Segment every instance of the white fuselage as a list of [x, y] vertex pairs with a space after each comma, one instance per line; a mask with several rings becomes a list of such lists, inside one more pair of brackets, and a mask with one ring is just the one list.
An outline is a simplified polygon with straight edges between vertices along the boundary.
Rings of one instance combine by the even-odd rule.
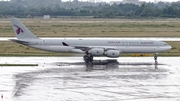
[[[105, 50], [112, 49], [119, 50], [120, 53], [157, 53], [169, 50], [170, 48], [171, 50], [171, 46], [164, 42], [159, 41], [147, 40], [125, 40], [101, 39], [92, 38], [88, 39], [72, 38], [74, 39], [68, 38], [64, 38], [60, 39], [43, 39], [25, 40], [25, 41], [30, 43], [26, 44], [27, 45], [31, 47], [32, 47], [43, 50], [55, 52], [68, 52], [85, 53], [82, 48], [102, 48]], [[65, 44], [65, 45], [63, 44], [64, 42]]]

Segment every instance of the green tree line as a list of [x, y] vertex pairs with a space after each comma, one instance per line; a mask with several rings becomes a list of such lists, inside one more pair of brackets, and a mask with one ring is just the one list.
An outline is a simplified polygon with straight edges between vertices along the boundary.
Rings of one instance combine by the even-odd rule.
[[[28, 15], [32, 16], [30, 17], [47, 15], [56, 16], [91, 16], [99, 18], [110, 18], [123, 17], [138, 18], [145, 17], [143, 18], [152, 17], [166, 17], [175, 18], [175, 17], [179, 18], [180, 16], [180, 4], [179, 2], [171, 4], [172, 5], [166, 5], [163, 7], [157, 6], [157, 4], [149, 3], [145, 3], [141, 5], [129, 4], [115, 4], [111, 5], [106, 3], [104, 4], [100, 4], [96, 6], [91, 5], [78, 7], [73, 8], [73, 7], [70, 8], [62, 7], [58, 4], [53, 4], [45, 6], [41, 6], [37, 7], [23, 5], [22, 3], [2, 2], [0, 2], [0, 17], [9, 16], [23, 17], [27, 17]], [[68, 4], [74, 6], [72, 5], [74, 4], [70, 3]]]

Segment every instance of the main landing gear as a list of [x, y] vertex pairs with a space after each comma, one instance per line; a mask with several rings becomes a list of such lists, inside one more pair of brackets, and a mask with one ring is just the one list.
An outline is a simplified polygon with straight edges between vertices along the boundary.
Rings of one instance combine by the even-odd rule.
[[86, 71], [88, 71], [92, 70], [93, 66], [93, 56], [91, 54], [87, 54], [83, 56], [84, 60], [86, 64]]
[[89, 54], [87, 54], [83, 56], [83, 57], [86, 62], [90, 62], [88, 61], [92, 62], [93, 60], [93, 56]]

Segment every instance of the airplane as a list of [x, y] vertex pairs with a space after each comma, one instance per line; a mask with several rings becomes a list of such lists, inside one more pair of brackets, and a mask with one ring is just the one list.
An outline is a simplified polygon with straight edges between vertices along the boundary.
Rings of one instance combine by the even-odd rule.
[[17, 39], [10, 39], [10, 40], [19, 44], [23, 44], [23, 45], [42, 50], [46, 51], [55, 52], [71, 52], [76, 53], [85, 54], [83, 57], [85, 61], [86, 62], [91, 61], [92, 63], [94, 55], [95, 56], [106, 56], [110, 58], [117, 58], [119, 57], [121, 53], [135, 53], [142, 54], [147, 53], [154, 54], [154, 60], [157, 61], [157, 56], [159, 52], [163, 52], [171, 49], [172, 47], [165, 42], [153, 40], [133, 40], [127, 39], [129, 40], [123, 40], [103, 38], [89, 38], [91, 39], [85, 38], [72, 38], [52, 39], [45, 39], [39, 38], [33, 34], [28, 29], [18, 18], [11, 18], [10, 20], [15, 34]]

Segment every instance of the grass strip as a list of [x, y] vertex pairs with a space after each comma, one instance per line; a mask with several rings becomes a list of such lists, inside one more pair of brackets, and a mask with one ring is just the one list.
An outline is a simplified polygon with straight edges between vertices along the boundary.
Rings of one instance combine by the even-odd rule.
[[[141, 21], [136, 19], [85, 19], [81, 19], [81, 21], [78, 19], [67, 19], [69, 20], [61, 19], [46, 20], [40, 19], [20, 19], [27, 27], [32, 33], [39, 37], [180, 37], [180, 20], [176, 18], [174, 19], [142, 19]], [[14, 33], [10, 24], [10, 23], [9, 19], [5, 19], [7, 23], [3, 22], [0, 21], [0, 34], [1, 32], [0, 37], [14, 37]]]

